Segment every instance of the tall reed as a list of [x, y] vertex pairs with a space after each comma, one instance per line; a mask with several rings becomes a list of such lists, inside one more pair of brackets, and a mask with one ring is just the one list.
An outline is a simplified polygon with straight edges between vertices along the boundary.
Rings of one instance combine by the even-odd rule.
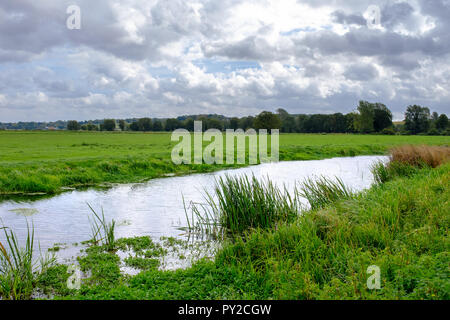
[[435, 168], [450, 161], [450, 148], [446, 146], [428, 146], [424, 145], [420, 146], [408, 145], [392, 148], [390, 151], [390, 158], [388, 163], [379, 162], [372, 166], [372, 172], [374, 176], [375, 183], [380, 184], [384, 183], [397, 177], [407, 177], [412, 175], [422, 168], [427, 167]]
[[[290, 222], [297, 216], [300, 210], [299, 202], [297, 196], [291, 197], [285, 187], [283, 191], [268, 179], [258, 180], [254, 175], [250, 178], [246, 176], [240, 176], [232, 177], [227, 175], [216, 180], [213, 193], [205, 192], [204, 196], [205, 204], [196, 204], [192, 203], [192, 213], [190, 225], [200, 231], [217, 234], [220, 231], [233, 234], [240, 234], [248, 230], [255, 228], [268, 229], [273, 227], [279, 222]], [[196, 218], [196, 224], [191, 222]]]
[[390, 158], [391, 162], [399, 162], [411, 165], [420, 167], [427, 166], [434, 168], [450, 161], [450, 147], [446, 146], [408, 145], [403, 146], [395, 147], [390, 150], [391, 157]]
[[113, 251], [115, 248], [115, 220], [110, 221], [112, 222], [107, 222], [104, 213], [103, 209], [100, 216], [88, 203], [90, 209], [93, 214], [94, 219], [91, 220], [92, 238], [92, 242], [97, 243], [102, 242], [108, 251]]
[[25, 247], [21, 248], [18, 241], [17, 237], [13, 231], [6, 227], [0, 228], [3, 229], [6, 241], [4, 246], [0, 241], [0, 295], [3, 299], [16, 300], [30, 299], [33, 292], [35, 278], [34, 274], [35, 270], [35, 264], [33, 260], [34, 240], [34, 228], [30, 228], [27, 222], [27, 235]]

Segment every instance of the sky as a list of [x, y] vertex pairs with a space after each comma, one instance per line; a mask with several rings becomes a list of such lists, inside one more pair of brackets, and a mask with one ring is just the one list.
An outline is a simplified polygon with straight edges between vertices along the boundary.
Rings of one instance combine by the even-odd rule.
[[[174, 117], [182, 115], [215, 113], [230, 116], [254, 115], [264, 110], [274, 111], [281, 107], [291, 113], [347, 113], [355, 110], [359, 100], [384, 103], [392, 110], [395, 120], [401, 120], [407, 105], [419, 104], [439, 113], [450, 113], [450, 0], [379, 1], [375, 0], [254, 0], [145, 0], [0, 0], [0, 122], [74, 120], [145, 117]], [[80, 9], [80, 18], [67, 9], [74, 4]], [[379, 20], [374, 14], [374, 6], [379, 9]]]

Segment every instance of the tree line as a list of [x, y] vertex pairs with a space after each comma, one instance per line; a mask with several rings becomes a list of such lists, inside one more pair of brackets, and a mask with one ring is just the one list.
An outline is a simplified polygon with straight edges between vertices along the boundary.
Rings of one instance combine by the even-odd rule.
[[236, 117], [227, 117], [219, 115], [196, 115], [165, 119], [156, 119], [147, 117], [136, 119], [110, 119], [80, 122], [73, 120], [67, 122], [66, 129], [71, 130], [98, 131], [142, 131], [147, 132], [151, 131], [158, 132], [165, 131], [169, 132], [180, 128], [194, 131], [194, 121], [202, 121], [203, 130], [214, 129], [224, 130], [229, 129], [278, 129], [283, 133], [359, 133], [368, 134], [372, 133], [385, 134], [411, 134], [448, 135], [450, 130], [447, 114], [430, 113], [429, 108], [413, 105], [408, 106], [405, 115], [404, 121], [394, 124], [392, 120], [392, 114], [388, 107], [381, 103], [373, 103], [366, 101], [360, 101], [355, 111], [347, 114], [338, 113], [330, 114], [289, 114], [285, 109], [279, 109], [274, 113], [265, 110], [256, 116]]

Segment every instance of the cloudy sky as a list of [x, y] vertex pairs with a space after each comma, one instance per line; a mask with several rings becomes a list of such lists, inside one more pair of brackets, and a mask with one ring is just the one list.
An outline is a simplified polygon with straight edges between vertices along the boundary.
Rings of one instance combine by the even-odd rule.
[[[328, 113], [353, 111], [360, 99], [384, 103], [393, 111], [395, 119], [401, 119], [407, 104], [420, 104], [440, 113], [450, 113], [450, 0], [379, 1], [375, 0], [260, 0], [256, 1], [216, 0], [0, 0], [0, 122], [15, 121], [81, 120], [102, 118], [163, 117], [202, 113], [216, 113], [232, 116], [242, 116], [282, 107], [292, 113]], [[67, 7], [76, 4], [81, 10], [81, 29], [67, 29]], [[366, 19], [371, 5], [379, 6], [381, 15], [380, 25], [369, 27]]]

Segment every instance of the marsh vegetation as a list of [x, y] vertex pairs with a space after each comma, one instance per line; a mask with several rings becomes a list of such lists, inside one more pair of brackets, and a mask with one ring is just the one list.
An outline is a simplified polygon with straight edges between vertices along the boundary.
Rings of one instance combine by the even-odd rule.
[[[148, 237], [116, 239], [114, 235], [114, 224], [95, 212], [97, 237], [78, 259], [79, 266], [87, 275], [78, 291], [70, 290], [64, 285], [67, 280], [67, 265], [55, 264], [32, 273], [31, 282], [29, 263], [24, 263], [18, 278], [23, 280], [16, 291], [2, 287], [2, 298], [27, 299], [36, 288], [57, 299], [445, 299], [449, 299], [450, 257], [448, 250], [448, 229], [450, 225], [449, 184], [450, 180], [449, 147], [406, 146], [393, 149], [389, 162], [375, 164], [373, 170], [376, 182], [371, 189], [356, 194], [338, 179], [317, 178], [299, 182], [296, 192], [291, 193], [267, 180], [250, 177], [224, 177], [218, 180], [212, 193], [206, 193], [205, 204], [191, 206], [189, 214], [205, 225], [212, 226], [227, 236], [217, 237], [222, 244], [213, 257], [198, 258], [187, 269], [163, 270], [159, 268], [160, 260], [179, 239], [156, 243]], [[382, 290], [369, 290], [366, 284], [367, 268], [370, 264], [379, 266], [382, 272]], [[33, 242], [31, 232], [24, 251], [11, 241], [13, 252], [26, 252]], [[139, 270], [135, 275], [123, 274], [122, 265]], [[1, 276], [4, 283], [14, 283], [3, 279], [11, 279], [3, 267]], [[196, 232], [211, 230], [191, 222]], [[298, 198], [306, 198], [310, 206], [301, 206]], [[22, 292], [14, 296], [7, 292]]]

